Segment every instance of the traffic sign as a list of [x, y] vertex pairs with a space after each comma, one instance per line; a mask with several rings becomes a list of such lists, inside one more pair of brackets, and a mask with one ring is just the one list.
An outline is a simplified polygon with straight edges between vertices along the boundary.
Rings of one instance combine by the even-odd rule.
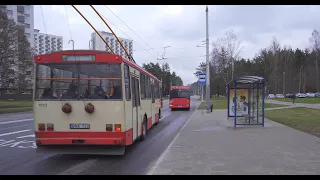
[[206, 73], [199, 73], [198, 78], [199, 76], [198, 83], [201, 85], [206, 85]]

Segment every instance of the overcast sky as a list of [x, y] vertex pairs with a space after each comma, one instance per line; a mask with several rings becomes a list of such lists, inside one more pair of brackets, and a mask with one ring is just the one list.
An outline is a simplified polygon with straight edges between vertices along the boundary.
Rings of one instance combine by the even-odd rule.
[[[126, 23], [125, 25], [104, 6], [98, 5], [95, 8], [107, 19], [117, 36], [134, 40], [134, 50], [133, 54], [134, 58], [138, 64], [153, 62], [165, 62], [156, 60], [161, 57], [163, 51], [163, 47], [168, 46], [165, 56], [170, 66], [183, 80], [185, 85], [197, 81], [193, 73], [199, 63], [205, 61], [205, 47], [195, 47], [202, 44], [206, 37], [205, 30], [205, 6], [168, 5], [149, 6], [108, 6], [120, 19]], [[277, 38], [281, 45], [289, 45], [293, 48], [306, 48], [309, 43], [309, 38], [313, 29], [320, 29], [320, 6], [255, 6], [209, 6], [209, 29], [210, 43], [215, 39], [222, 36], [227, 30], [233, 30], [243, 45], [243, 49], [240, 56], [246, 58], [251, 58], [262, 48], [267, 47], [270, 43], [273, 36]], [[72, 38], [75, 42], [75, 49], [89, 49], [89, 44], [90, 36], [93, 30], [85, 21], [71, 6], [57, 5], [43, 5], [42, 7], [44, 18], [42, 17], [40, 6], [35, 6], [35, 28], [40, 30], [40, 32], [62, 36], [64, 39], [64, 49], [72, 49], [72, 45], [67, 42]], [[93, 25], [99, 30], [109, 31], [90, 6], [85, 6], [76, 6]], [[68, 23], [69, 22], [71, 33], [69, 32]], [[134, 33], [129, 29], [126, 25], [132, 29]]]

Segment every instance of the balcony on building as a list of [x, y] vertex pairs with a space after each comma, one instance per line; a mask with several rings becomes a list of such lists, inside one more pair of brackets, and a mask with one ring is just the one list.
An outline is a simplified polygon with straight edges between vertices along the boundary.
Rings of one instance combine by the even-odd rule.
[[7, 5], [0, 5], [0, 9], [7, 9]]
[[19, 6], [18, 4], [17, 8], [17, 12], [19, 12], [23, 14], [24, 14], [25, 11], [24, 6]]
[[25, 22], [25, 17], [22, 15], [18, 15], [17, 19], [19, 23], [20, 22]]

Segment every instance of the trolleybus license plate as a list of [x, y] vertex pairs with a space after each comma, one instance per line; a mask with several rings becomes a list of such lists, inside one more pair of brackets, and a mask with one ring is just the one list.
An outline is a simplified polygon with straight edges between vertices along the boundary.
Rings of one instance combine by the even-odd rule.
[[90, 124], [70, 124], [70, 129], [90, 129]]

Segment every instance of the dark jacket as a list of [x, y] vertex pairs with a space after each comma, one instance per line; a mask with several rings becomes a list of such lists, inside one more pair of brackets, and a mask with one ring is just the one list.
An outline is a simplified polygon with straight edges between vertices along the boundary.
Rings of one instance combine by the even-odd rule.
[[104, 98], [100, 96], [96, 93], [94, 93], [90, 95], [86, 98], [89, 99], [104, 99]]
[[77, 99], [78, 98], [78, 94], [79, 93], [75, 92], [68, 90], [67, 92], [63, 93], [62, 97], [60, 98], [65, 99]]

